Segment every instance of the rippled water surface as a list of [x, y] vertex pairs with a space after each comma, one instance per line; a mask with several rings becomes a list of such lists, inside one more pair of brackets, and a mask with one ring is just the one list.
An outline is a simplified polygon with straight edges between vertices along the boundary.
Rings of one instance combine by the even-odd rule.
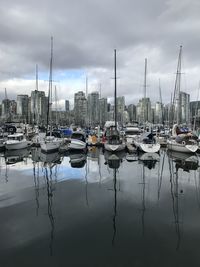
[[93, 148], [87, 154], [59, 155], [55, 153], [50, 155], [41, 154], [37, 149], [27, 150], [16, 152], [2, 153], [0, 159], [0, 266], [4, 267], [11, 266], [89, 266], [183, 266], [199, 266], [200, 258], [199, 254], [200, 234], [200, 177], [198, 156], [171, 154], [161, 151], [159, 155], [135, 155], [131, 156], [125, 153], [116, 155], [103, 154], [101, 150]]

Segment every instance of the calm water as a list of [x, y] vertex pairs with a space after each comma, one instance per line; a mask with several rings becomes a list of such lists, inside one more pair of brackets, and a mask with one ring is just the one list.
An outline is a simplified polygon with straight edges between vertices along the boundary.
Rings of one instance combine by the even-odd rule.
[[168, 155], [165, 151], [161, 151], [160, 155], [153, 158], [145, 154], [134, 157], [124, 154], [113, 156], [94, 148], [86, 155], [72, 155], [61, 156], [57, 154], [47, 155], [41, 154], [35, 149], [28, 151], [21, 151], [20, 155], [13, 153], [1, 154], [0, 161], [0, 267], [15, 266], [108, 266], [183, 266], [199, 266], [200, 222], [200, 177], [198, 157], [173, 154]]

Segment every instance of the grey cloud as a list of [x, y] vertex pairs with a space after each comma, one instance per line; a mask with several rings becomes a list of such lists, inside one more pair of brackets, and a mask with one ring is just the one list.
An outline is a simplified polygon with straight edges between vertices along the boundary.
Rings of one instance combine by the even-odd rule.
[[189, 80], [188, 86], [193, 96], [199, 78], [190, 73], [191, 69], [195, 68], [200, 71], [199, 61], [200, 55], [199, 44], [200, 40], [199, 33], [200, 18], [199, 20], [200, 5], [197, 0], [192, 1], [164, 0], [166, 1], [154, 0], [150, 1], [122, 0], [117, 1], [113, 0], [87, 0], [83, 1], [79, 0], [67, 1], [62, 0], [56, 1], [20, 1], [2, 0], [0, 10], [0, 57], [1, 61], [0, 68], [0, 81], [15, 78], [22, 78], [28, 76], [34, 77], [35, 63], [39, 64], [41, 72], [48, 72], [50, 52], [50, 36], [54, 35], [54, 70], [83, 69], [96, 76], [97, 81], [103, 84], [102, 92], [106, 96], [112, 97], [113, 87], [110, 79], [113, 75], [113, 49], [118, 48], [118, 72], [120, 77], [119, 94], [126, 94], [130, 102], [141, 97], [144, 65], [144, 58], [148, 57], [148, 76], [150, 87], [151, 96], [156, 101], [158, 79], [161, 75], [164, 90], [167, 96], [163, 98], [169, 101], [169, 96], [173, 86], [174, 73], [176, 69], [179, 44], [183, 45], [184, 64]]

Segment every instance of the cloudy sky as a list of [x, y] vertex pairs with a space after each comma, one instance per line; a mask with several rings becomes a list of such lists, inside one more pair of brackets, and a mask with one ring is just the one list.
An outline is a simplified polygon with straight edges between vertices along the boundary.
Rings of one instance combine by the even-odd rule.
[[101, 83], [101, 91], [102, 97], [107, 97], [112, 101], [114, 84], [113, 77], [113, 50], [117, 48], [117, 56], [118, 96], [124, 95], [127, 104], [135, 103], [143, 96], [144, 60], [148, 58], [147, 95], [154, 101], [159, 100], [158, 80], [160, 79], [164, 103], [170, 102], [170, 96], [174, 88], [175, 74], [177, 66], [179, 47], [183, 45], [182, 68], [182, 79], [181, 90], [191, 94], [191, 100], [196, 100], [200, 75], [200, 0], [194, 0], [100, 0], [14, 0], [1, 0], [0, 11], [0, 99], [4, 98], [4, 89], [6, 86], [9, 99], [16, 99], [16, 94], [28, 94], [35, 89], [35, 65], [39, 65], [39, 89], [48, 92], [48, 84], [50, 53], [50, 37], [54, 36], [54, 47], [53, 76], [54, 84], [57, 88], [57, 93], [61, 107], [64, 99], [69, 99], [72, 104], [74, 93], [80, 90], [85, 90], [85, 77], [88, 76], [89, 92], [99, 90]]

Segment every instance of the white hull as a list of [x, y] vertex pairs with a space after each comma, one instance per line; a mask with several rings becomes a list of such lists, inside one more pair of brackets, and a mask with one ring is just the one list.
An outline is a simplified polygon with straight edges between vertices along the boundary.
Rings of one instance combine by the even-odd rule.
[[41, 151], [48, 153], [55, 151], [58, 151], [62, 143], [62, 140], [58, 139], [52, 139], [54, 140], [47, 141], [43, 141], [40, 143], [41, 149]]
[[183, 153], [195, 153], [197, 151], [198, 147], [198, 145], [197, 144], [191, 145], [182, 144], [178, 143], [174, 140], [168, 140], [167, 143], [167, 148], [170, 150]]
[[86, 149], [86, 143], [80, 140], [75, 139], [71, 139], [71, 141], [68, 146], [69, 149], [72, 150], [82, 150]]
[[7, 150], [14, 150], [23, 149], [28, 147], [28, 142], [24, 139], [20, 141], [15, 140], [17, 141], [13, 140], [9, 140], [5, 142], [5, 146]]
[[141, 151], [147, 153], [155, 153], [159, 152], [160, 148], [160, 144], [156, 143], [157, 144], [145, 144], [135, 140], [134, 143], [137, 148]]
[[125, 144], [121, 143], [123, 144], [119, 144], [117, 145], [105, 143], [104, 146], [105, 150], [112, 152], [114, 152], [121, 151], [125, 149]]

